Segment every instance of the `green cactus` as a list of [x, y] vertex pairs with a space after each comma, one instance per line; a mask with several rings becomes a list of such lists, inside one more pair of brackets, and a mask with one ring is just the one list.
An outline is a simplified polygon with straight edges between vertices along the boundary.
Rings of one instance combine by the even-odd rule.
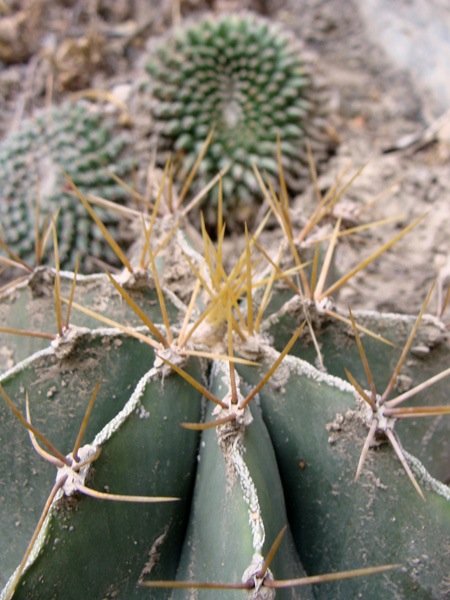
[[[249, 183], [251, 164], [240, 159], [240, 151], [282, 181], [301, 178], [301, 163], [291, 166], [292, 153], [319, 129], [315, 85], [291, 38], [257, 17], [225, 17], [184, 27], [153, 56], [155, 110], [165, 143], [180, 135], [174, 149], [187, 156], [179, 171], [189, 171], [193, 156], [215, 120], [216, 131], [195, 190], [222, 167], [222, 148], [233, 163], [223, 183], [224, 202], [218, 204], [216, 244], [201, 221], [196, 238], [180, 210], [174, 211], [169, 167], [167, 210], [158, 210], [165, 197], [163, 178], [152, 215], [140, 218], [141, 233], [129, 257], [119, 256], [126, 268], [114, 275], [81, 276], [42, 266], [0, 291], [0, 440], [2, 444], [0, 522], [3, 542], [0, 547], [1, 600], [196, 598], [210, 600], [222, 592], [229, 598], [259, 600], [310, 598], [396, 597], [440, 600], [449, 594], [447, 549], [450, 530], [448, 403], [444, 378], [449, 374], [450, 343], [445, 325], [421, 312], [419, 318], [340, 310], [331, 297], [352, 276], [380, 254], [379, 250], [346, 275], [330, 280], [333, 253], [339, 237], [340, 219], [327, 239], [305, 258], [303, 248], [337, 200], [328, 196], [301, 231], [294, 230], [284, 187], [279, 197], [257, 172], [254, 185]], [[77, 185], [78, 200], [66, 194], [76, 213], [63, 206], [58, 224], [84, 222], [85, 192], [101, 193], [90, 185], [105, 162], [114, 162], [123, 147], [120, 139], [107, 140], [108, 126], [85, 135], [86, 127], [100, 127], [100, 118], [83, 104], [56, 110], [69, 112], [89, 147], [76, 173], [61, 161]], [[270, 135], [251, 141], [251, 123], [235, 121], [241, 95], [214, 115], [202, 108], [201, 129], [191, 132], [197, 88], [183, 88], [181, 82], [202, 75], [201, 100], [212, 85], [211, 59], [240, 78], [242, 96], [255, 92], [255, 119]], [[261, 225], [254, 235], [246, 234], [244, 250], [231, 267], [226, 266], [222, 205], [240, 222], [258, 185], [282, 229], [280, 248], [264, 248]], [[14, 222], [23, 205], [5, 202], [3, 222], [8, 245], [25, 258], [32, 245], [29, 228], [24, 246], [15, 246]], [[66, 120], [57, 133], [46, 138], [51, 166], [74, 133]], [[69, 265], [75, 252], [62, 231], [58, 229], [60, 251]], [[87, 253], [97, 255], [107, 239], [86, 236]], [[12, 154], [4, 147], [4, 178], [9, 182]], [[283, 110], [294, 92], [303, 98], [292, 113]], [[188, 99], [191, 113], [179, 122], [177, 112]], [[44, 121], [28, 124], [36, 141]], [[15, 146], [29, 148], [30, 140], [17, 134]], [[278, 131], [285, 163], [276, 160]], [[414, 222], [381, 249], [385, 249], [413, 228]], [[180, 70], [173, 51], [187, 56]], [[5, 184], [8, 199], [19, 191]], [[304, 128], [297, 123], [306, 115], [310, 120]], [[98, 151], [98, 131], [105, 154]], [[250, 69], [256, 90], [248, 85]], [[98, 230], [89, 222], [82, 231]]]
[[[175, 217], [146, 233], [139, 251], [120, 276], [80, 277], [68, 321], [65, 312], [73, 287], [73, 276], [42, 268], [9, 291], [0, 304], [0, 318], [11, 326], [1, 329], [1, 347], [8, 347], [8, 369], [0, 377], [2, 395], [9, 401], [0, 406], [0, 435], [4, 451], [0, 477], [5, 483], [0, 520], [4, 537], [0, 558], [4, 587], [3, 598], [189, 598], [188, 587], [197, 587], [195, 598], [213, 599], [220, 593], [214, 586], [229, 587], [226, 597], [235, 598], [373, 598], [394, 593], [399, 598], [441, 599], [448, 594], [448, 563], [444, 550], [450, 535], [450, 496], [448, 487], [428, 473], [447, 481], [449, 460], [446, 377], [450, 347], [445, 327], [438, 319], [423, 317], [420, 327], [413, 317], [361, 312], [348, 316], [330, 303], [325, 282], [338, 230], [331, 237], [320, 274], [316, 252], [309, 280], [297, 264], [301, 252], [287, 228], [283, 268], [263, 252], [257, 235], [247, 238], [246, 248], [228, 273], [223, 264], [223, 229], [215, 247], [204, 230], [202, 251], [194, 248]], [[61, 484], [52, 502], [47, 502], [43, 525], [21, 564], [40, 512], [54, 483], [53, 471], [33, 449], [25, 429], [10, 412], [25, 414], [25, 395], [31, 404], [27, 420], [60, 450], [58, 471], [83, 422], [80, 458], [88, 461], [86, 481], [76, 479], [77, 465], [69, 454], [73, 490]], [[395, 383], [397, 396], [435, 376], [433, 387], [420, 387], [413, 412], [362, 388], [381, 391]], [[156, 497], [157, 503], [107, 501], [87, 496], [85, 487], [98, 492]], [[169, 289], [177, 272], [181, 281], [193, 280], [191, 298], [176, 284], [181, 300]], [[34, 346], [18, 330], [48, 333]], [[89, 420], [83, 418], [92, 389], [99, 389]], [[358, 481], [354, 481], [361, 452], [365, 460]], [[423, 464], [406, 451], [417, 451]], [[401, 564], [390, 573], [384, 565]], [[384, 570], [376, 579], [366, 575]]]
[[[285, 179], [291, 191], [301, 189], [309, 172], [306, 150], [306, 139], [311, 146], [317, 161], [323, 158], [331, 141], [325, 130], [324, 119], [327, 104], [323, 86], [314, 75], [310, 60], [294, 37], [279, 26], [250, 14], [209, 17], [184, 25], [164, 38], [153, 52], [146, 67], [152, 78], [152, 113], [159, 146], [158, 158], [164, 164], [168, 151], [172, 152], [177, 175], [183, 180], [193, 166], [208, 134], [214, 127], [214, 135], [193, 184], [193, 193], [197, 192], [222, 170], [230, 166], [223, 178], [225, 209], [229, 227], [251, 221], [254, 215], [255, 199], [261, 200], [261, 193], [253, 173], [253, 165], [272, 176], [274, 183], [278, 183], [277, 136], [279, 136]], [[214, 191], [204, 209], [206, 221], [215, 225], [217, 195]]]
[[[128, 137], [113, 116], [101, 111], [94, 105], [80, 102], [67, 102], [60, 106], [38, 112], [34, 117], [23, 122], [19, 129], [12, 132], [0, 142], [0, 203], [1, 237], [11, 250], [26, 262], [35, 265], [35, 227], [37, 197], [40, 199], [39, 228], [43, 225], [46, 217], [51, 219], [60, 210], [57, 226], [61, 264], [62, 268], [73, 269], [77, 255], [81, 256], [83, 269], [87, 271], [94, 268], [93, 258], [118, 261], [74, 194], [64, 176], [65, 171], [84, 194], [89, 193], [119, 202], [125, 202], [125, 189], [115, 182], [105, 167], [119, 177], [123, 177], [130, 173], [131, 165], [129, 160], [124, 158], [123, 153]], [[99, 208], [99, 214], [113, 233], [118, 236], [120, 219]]]

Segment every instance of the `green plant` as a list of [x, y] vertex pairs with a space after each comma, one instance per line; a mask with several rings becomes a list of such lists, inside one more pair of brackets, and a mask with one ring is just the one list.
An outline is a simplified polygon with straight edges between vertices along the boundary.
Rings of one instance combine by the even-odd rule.
[[[122, 155], [128, 138], [115, 116], [87, 102], [65, 102], [60, 106], [38, 112], [34, 117], [24, 121], [18, 130], [11, 132], [0, 144], [0, 178], [1, 200], [0, 204], [1, 238], [13, 252], [26, 262], [33, 264], [47, 259], [43, 248], [35, 248], [35, 230], [43, 230], [44, 237], [49, 222], [57, 212], [62, 212], [57, 227], [61, 265], [65, 268], [74, 269], [77, 254], [81, 257], [84, 271], [93, 270], [96, 265], [93, 259], [108, 261], [115, 260], [115, 256], [99, 231], [94, 227], [84, 208], [73, 194], [65, 178], [65, 172], [72, 178], [83, 193], [88, 193], [122, 203], [126, 197], [125, 189], [114, 180], [113, 176], [123, 177], [131, 172], [131, 163]], [[119, 237], [119, 217], [101, 209], [101, 215], [113, 234]]]
[[[254, 218], [255, 202], [261, 200], [261, 193], [253, 172], [253, 164], [270, 174], [274, 183], [278, 181], [279, 159], [283, 165], [287, 184], [292, 191], [301, 189], [309, 172], [306, 150], [307, 141], [313, 149], [316, 160], [323, 158], [332, 143], [325, 126], [327, 103], [323, 85], [315, 74], [310, 59], [296, 40], [279, 26], [251, 14], [208, 17], [182, 26], [163, 38], [152, 53], [146, 68], [151, 75], [152, 111], [159, 150], [157, 157], [164, 165], [168, 152], [172, 152], [176, 177], [184, 180], [196, 161], [205, 140], [212, 129], [214, 133], [210, 145], [201, 161], [192, 189], [194, 193], [203, 188], [218, 172], [223, 171], [224, 210], [229, 225], [248, 223]], [[205, 219], [209, 225], [215, 224], [217, 195], [212, 193], [204, 207]], [[277, 158], [277, 136], [281, 141], [281, 159]]]
[[[445, 326], [436, 318], [343, 311], [333, 305], [330, 295], [379, 254], [375, 253], [346, 275], [327, 284], [334, 249], [341, 234], [339, 219], [326, 239], [317, 242], [308, 266], [301, 259], [303, 247], [318, 224], [322, 224], [341, 192], [322, 200], [307, 225], [298, 232], [291, 225], [286, 196], [278, 197], [259, 181], [282, 231], [280, 247], [270, 249], [261, 242], [265, 219], [254, 235], [246, 234], [246, 247], [227, 271], [224, 262], [224, 231], [220, 201], [215, 245], [202, 225], [201, 248], [195, 249], [178, 214], [161, 211], [160, 203], [166, 183], [163, 177], [153, 214], [143, 220], [142, 244], [121, 274], [77, 277], [44, 268], [6, 292], [0, 315], [12, 325], [0, 329], [8, 360], [19, 361], [0, 377], [2, 396], [8, 401], [0, 408], [0, 432], [4, 456], [0, 466], [6, 492], [2, 507], [1, 573], [8, 577], [21, 561], [55, 476], [32, 450], [25, 427], [34, 427], [42, 445], [47, 438], [60, 450], [59, 469], [69, 441], [88, 455], [85, 485], [94, 490], [180, 500], [159, 503], [107, 502], [86, 496], [79, 484], [69, 491], [62, 486], [46, 508], [40, 533], [29, 548], [28, 564], [20, 567], [1, 598], [181, 598], [192, 597], [215, 598], [224, 587], [229, 598], [345, 598], [361, 596], [370, 599], [393, 593], [400, 598], [439, 599], [448, 594], [448, 562], [445, 551], [450, 529], [450, 497], [448, 486], [434, 478], [398, 441], [398, 431], [408, 450], [415, 450], [435, 476], [448, 481], [448, 403], [444, 378], [448, 373], [450, 347]], [[191, 278], [191, 295], [185, 303], [166, 286], [175, 278]], [[393, 389], [401, 383], [395, 407], [373, 390]], [[42, 306], [55, 307], [55, 324], [38, 318]], [[366, 461], [358, 481], [354, 481], [361, 450]], [[377, 448], [364, 447], [368, 429]], [[97, 404], [87, 401], [98, 382]], [[25, 305], [28, 323], [16, 324]], [[429, 417], [426, 431], [416, 421], [424, 415]], [[71, 453], [70, 470], [79, 470], [79, 465]], [[30, 333], [40, 349], [27, 347]], [[378, 578], [356, 577], [384, 571]], [[395, 412], [379, 414], [382, 405]], [[402, 400], [414, 405], [404, 409]]]

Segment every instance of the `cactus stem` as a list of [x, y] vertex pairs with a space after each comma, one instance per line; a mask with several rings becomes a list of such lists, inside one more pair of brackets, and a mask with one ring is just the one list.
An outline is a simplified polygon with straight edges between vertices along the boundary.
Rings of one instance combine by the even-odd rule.
[[[14, 404], [0, 383], [0, 392], [9, 408], [28, 431], [33, 447], [38, 454], [57, 468], [56, 480], [48, 497], [30, 542], [27, 547], [25, 554], [8, 587], [5, 598], [11, 599], [37, 539], [59, 490], [68, 496], [78, 492], [102, 500], [133, 502], [165, 502], [178, 501], [180, 498], [170, 497], [141, 496], [110, 494], [91, 489], [84, 485], [90, 464], [98, 458], [102, 448], [91, 445], [87, 445], [80, 449], [80, 445], [99, 389], [99, 383], [97, 383], [91, 396], [71, 454], [65, 456], [36, 428], [31, 424], [28, 393], [26, 393], [26, 419]], [[36, 437], [50, 450], [50, 454], [39, 446]]]
[[[37, 525], [20, 564], [13, 578], [9, 584], [5, 599], [11, 599], [33, 548], [50, 510], [57, 493], [61, 488], [65, 495], [71, 495], [76, 491], [94, 498], [105, 500], [133, 502], [161, 502], [178, 501], [180, 498], [170, 497], [157, 497], [111, 494], [98, 491], [87, 487], [83, 482], [88, 472], [86, 468], [97, 459], [102, 449], [91, 446], [85, 446], [85, 457], [79, 457], [80, 444], [88, 422], [99, 387], [99, 383], [97, 383], [92, 394], [74, 446], [74, 450], [70, 455], [66, 456], [59, 452], [47, 438], [32, 425], [30, 415], [28, 393], [26, 395], [26, 419], [22, 416], [0, 383], [0, 392], [13, 413], [28, 430], [32, 444], [36, 452], [47, 461], [57, 467], [57, 477], [45, 504]], [[41, 448], [37, 442], [37, 437], [54, 454], [50, 454]]]

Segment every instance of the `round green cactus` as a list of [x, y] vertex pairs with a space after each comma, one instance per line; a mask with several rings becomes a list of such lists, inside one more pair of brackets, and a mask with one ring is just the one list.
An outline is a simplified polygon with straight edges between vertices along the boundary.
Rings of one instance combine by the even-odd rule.
[[159, 143], [159, 159], [165, 159], [164, 150], [172, 152], [178, 175], [184, 177], [194, 163], [210, 130], [214, 126], [214, 136], [200, 167], [194, 190], [198, 191], [224, 167], [232, 164], [223, 181], [228, 221], [247, 221], [255, 207], [252, 200], [262, 195], [252, 169], [253, 164], [278, 180], [277, 139], [279, 134], [286, 181], [292, 190], [302, 189], [308, 168], [306, 158], [306, 139], [320, 159], [330, 141], [325, 132], [323, 116], [327, 110], [324, 89], [313, 76], [310, 61], [292, 35], [266, 20], [249, 14], [209, 17], [177, 29], [156, 47], [147, 65], [153, 81], [152, 89], [153, 99], [152, 112]]
[[[65, 171], [83, 194], [90, 193], [115, 201], [125, 201], [125, 191], [112, 178], [105, 168], [123, 177], [130, 169], [130, 163], [124, 160], [122, 155], [126, 142], [126, 135], [117, 131], [115, 119], [106, 117], [95, 106], [82, 102], [68, 103], [38, 113], [34, 118], [26, 120], [19, 129], [13, 132], [0, 143], [0, 212], [1, 236], [10, 249], [27, 262], [34, 265], [36, 201], [38, 193], [40, 200], [40, 227], [46, 217], [52, 217], [60, 209], [57, 225], [61, 265], [66, 268], [73, 268], [76, 255], [80, 255], [84, 270], [92, 270], [91, 255], [107, 261], [115, 260], [112, 252], [80, 201], [76, 196], [64, 176]], [[118, 230], [119, 218], [98, 208], [99, 215], [113, 234]]]

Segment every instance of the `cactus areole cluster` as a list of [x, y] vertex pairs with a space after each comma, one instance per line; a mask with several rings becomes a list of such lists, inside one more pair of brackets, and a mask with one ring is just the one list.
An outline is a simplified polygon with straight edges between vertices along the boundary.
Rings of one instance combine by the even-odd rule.
[[278, 180], [277, 139], [279, 135], [283, 166], [288, 187], [296, 191], [303, 186], [307, 172], [306, 141], [310, 144], [318, 161], [330, 141], [325, 132], [323, 115], [326, 111], [325, 92], [312, 75], [311, 61], [296, 40], [279, 26], [253, 15], [226, 15], [219, 18], [208, 17], [172, 32], [155, 49], [146, 67], [152, 76], [153, 114], [159, 147], [158, 159], [166, 160], [165, 150], [171, 152], [179, 176], [184, 178], [194, 164], [209, 132], [214, 129], [213, 139], [201, 164], [195, 185], [197, 191], [221, 170], [229, 168], [223, 179], [226, 217], [229, 225], [249, 220], [254, 209], [253, 200], [261, 195], [254, 173], [254, 166]]

